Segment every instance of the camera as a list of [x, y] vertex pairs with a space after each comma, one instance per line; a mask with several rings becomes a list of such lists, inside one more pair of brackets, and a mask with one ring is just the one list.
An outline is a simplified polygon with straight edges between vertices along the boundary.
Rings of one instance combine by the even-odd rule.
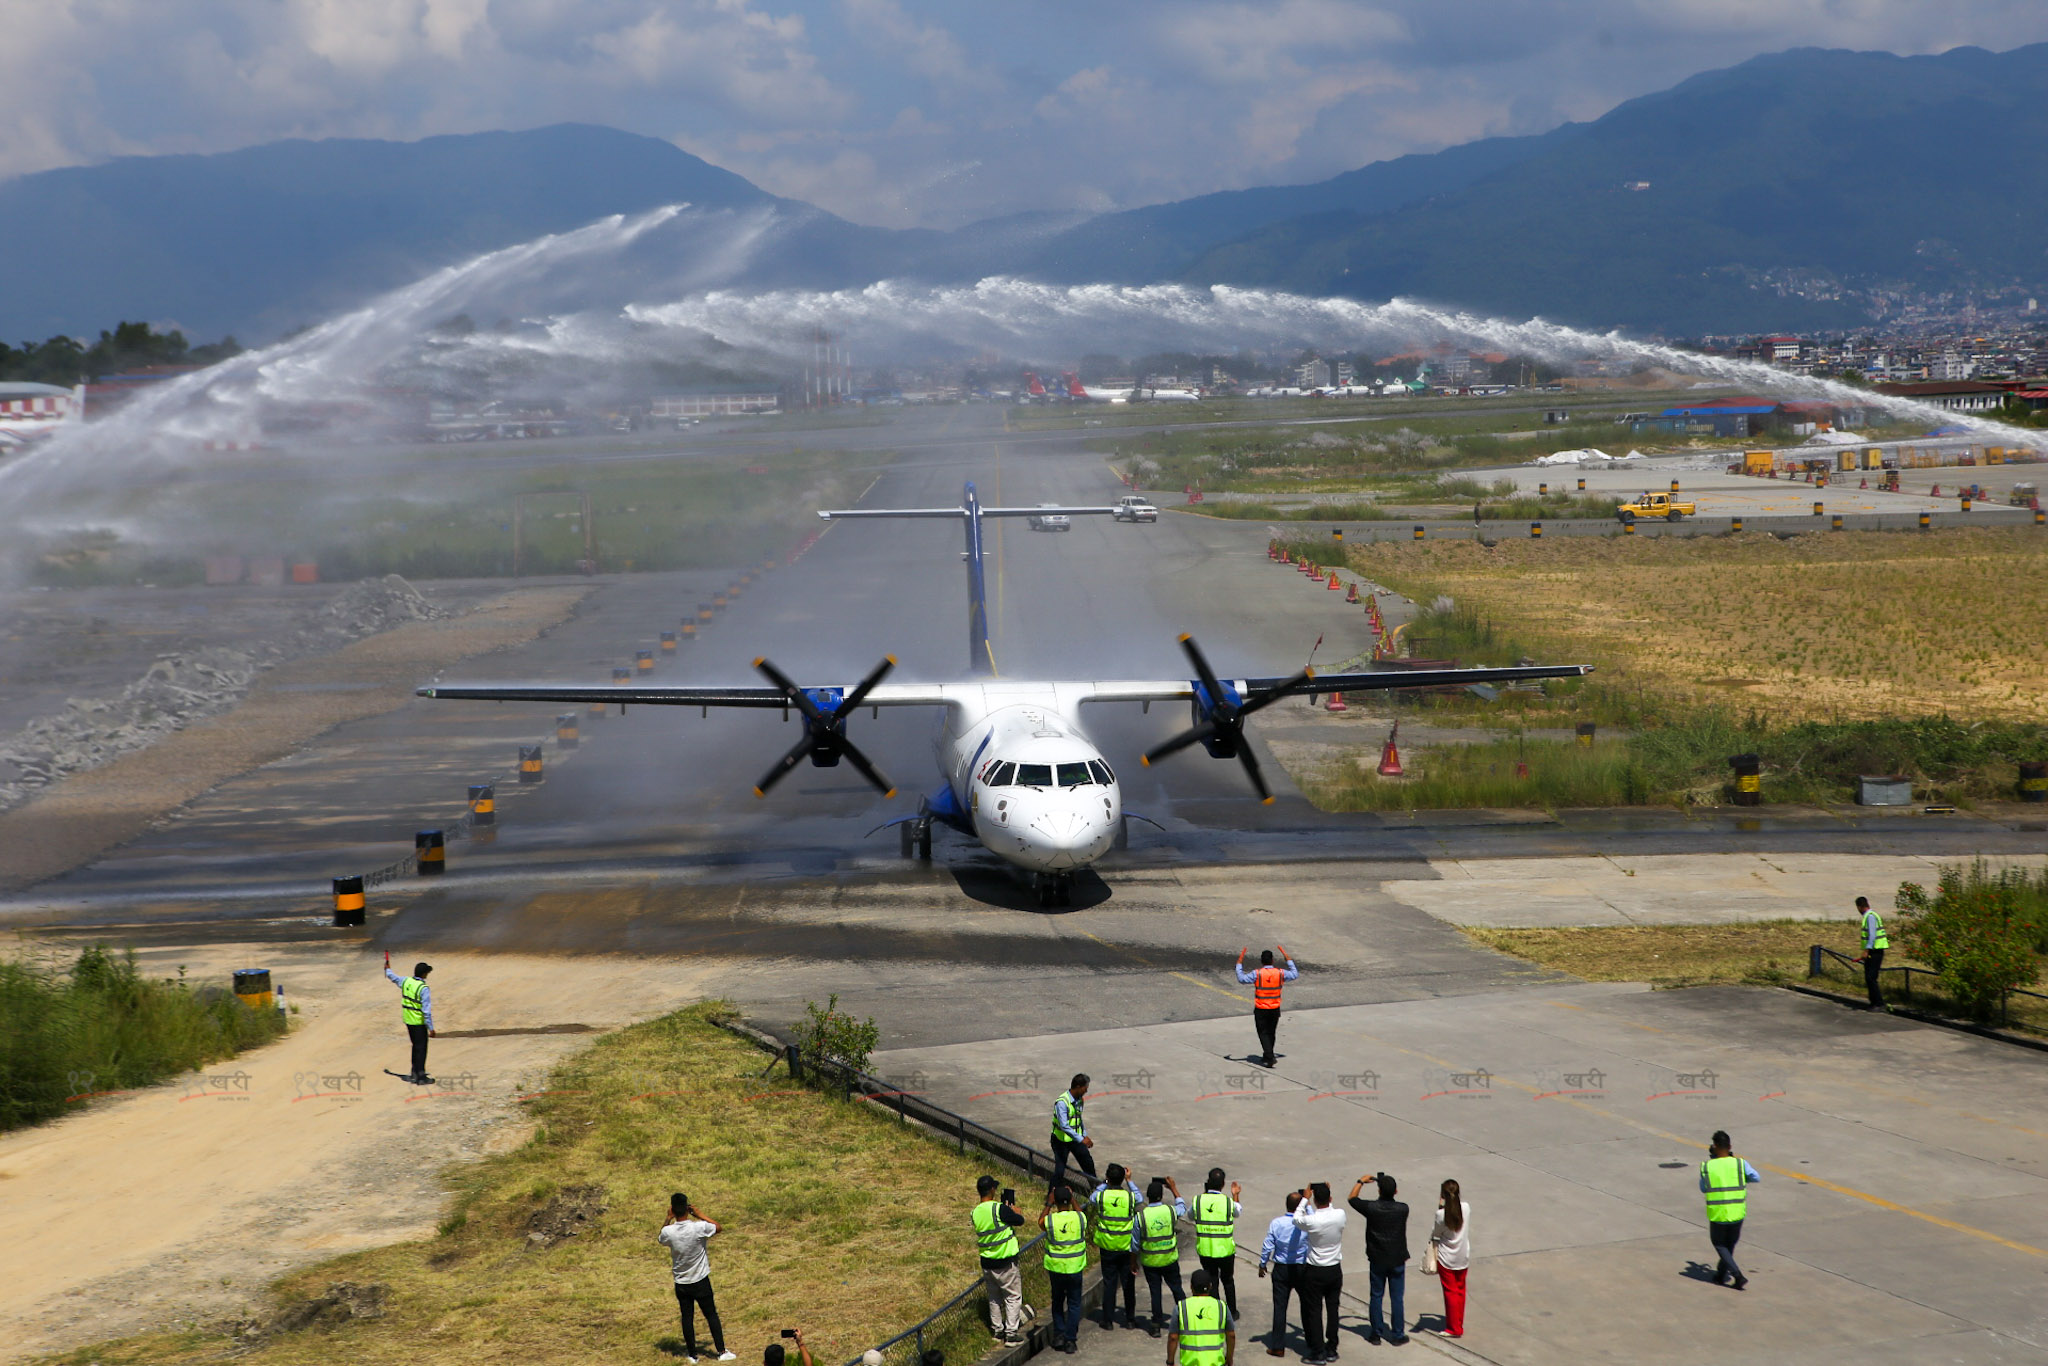
[[797, 1330], [790, 1328], [786, 1328], [781, 1330], [780, 1336], [785, 1339], [793, 1339], [797, 1337]]
[[1005, 1188], [1000, 1192], [1002, 1202], [1006, 1204], [1011, 1204], [1015, 1203], [1017, 1196], [1016, 1191], [1012, 1188]]

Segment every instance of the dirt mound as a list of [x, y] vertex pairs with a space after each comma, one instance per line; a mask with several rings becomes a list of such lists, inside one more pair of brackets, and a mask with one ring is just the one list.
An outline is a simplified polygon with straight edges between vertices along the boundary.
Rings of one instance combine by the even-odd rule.
[[287, 1306], [266, 1319], [244, 1319], [231, 1326], [237, 1346], [244, 1350], [253, 1349], [278, 1336], [313, 1329], [328, 1331], [354, 1320], [375, 1319], [385, 1316], [389, 1290], [383, 1283], [332, 1283], [325, 1292], [310, 1299]]
[[540, 1251], [594, 1228], [597, 1220], [606, 1210], [604, 1188], [594, 1185], [564, 1187], [529, 1217], [527, 1224], [527, 1247], [529, 1251]]

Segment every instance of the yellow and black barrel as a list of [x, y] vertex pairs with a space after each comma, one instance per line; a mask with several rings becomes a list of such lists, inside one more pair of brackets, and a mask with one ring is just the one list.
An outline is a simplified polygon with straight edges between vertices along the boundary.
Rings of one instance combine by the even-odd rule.
[[270, 969], [240, 969], [233, 971], [232, 978], [234, 995], [245, 1005], [253, 1010], [266, 1011], [274, 1008], [273, 987]]
[[1920, 512], [1918, 519], [1918, 525], [1921, 530], [1926, 531], [1931, 529], [1931, 514], [1927, 512]]
[[1831, 518], [1831, 529], [1838, 532], [1844, 530], [1844, 517], [1840, 514], [1834, 514]]
[[1547, 496], [1548, 492], [1548, 486], [1546, 481], [1539, 484], [1539, 496]]
[[1590, 722], [1581, 722], [1575, 726], [1575, 739], [1577, 744], [1583, 747], [1591, 747], [1594, 742], [1596, 734], [1596, 723]]
[[577, 715], [573, 711], [560, 714], [555, 718], [556, 738], [559, 747], [564, 750], [572, 750], [578, 748], [580, 741], [580, 735]]
[[652, 672], [655, 666], [655, 652], [651, 650], [636, 650], [635, 655], [635, 670], [641, 674], [647, 674]]
[[2031, 803], [2048, 802], [2048, 761], [2022, 761], [2018, 767], [2017, 795], [2020, 801]]
[[1968, 512], [1972, 510], [1973, 499], [1968, 495], [1963, 495], [1960, 499], [1960, 510], [1963, 512]]
[[518, 780], [520, 784], [540, 783], [543, 779], [543, 751], [541, 746], [520, 746]]
[[730, 603], [730, 594], [724, 590], [713, 595], [712, 606], [714, 612], [723, 611]]
[[712, 620], [714, 613], [714, 605], [709, 602], [698, 604], [697, 613], [697, 621], [702, 622], [708, 622]]
[[1586, 482], [1584, 478], [1577, 479], [1577, 491], [1584, 492], [1586, 488]]
[[361, 926], [365, 924], [366, 904], [364, 877], [358, 875], [332, 879], [333, 901], [333, 927]]
[[2048, 510], [2036, 508], [2033, 513], [2033, 519], [2035, 526], [2048, 525]]
[[1543, 534], [1543, 525], [1541, 521], [1535, 521], [1530, 524], [1530, 535], [1532, 539], [1540, 539]]
[[445, 874], [446, 858], [444, 832], [437, 829], [416, 832], [416, 853], [418, 875], [424, 877]]
[[592, 699], [587, 705], [584, 718], [586, 722], [594, 722], [604, 718], [607, 704], [601, 700]]
[[1761, 763], [1759, 754], [1749, 753], [1729, 757], [1728, 762], [1733, 772], [1734, 804], [1744, 806], [1756, 806], [1761, 804]]
[[661, 631], [659, 635], [659, 649], [662, 655], [672, 655], [676, 653], [678, 641], [677, 631]]
[[1412, 539], [1417, 540], [1422, 540], [1426, 539], [1426, 526], [1419, 524], [1413, 526]]
[[612, 681], [615, 686], [628, 686], [632, 682], [633, 672], [630, 667], [614, 667], [612, 671]]
[[495, 803], [494, 784], [477, 784], [468, 786], [468, 811], [472, 827], [487, 827], [495, 825]]
[[1731, 532], [1738, 533], [1742, 532], [1744, 528], [1744, 519], [1740, 516], [1736, 516], [1731, 519]]
[[1674, 478], [1670, 480], [1669, 492], [1673, 494], [1680, 492], [1680, 479]]
[[1824, 502], [1821, 500], [1815, 500], [1812, 504], [1812, 514], [1816, 517], [1824, 515]]
[[1341, 545], [1344, 539], [1344, 534], [1342, 528], [1332, 528], [1331, 535], [1333, 544]]
[[694, 639], [697, 633], [698, 622], [693, 618], [686, 618], [680, 624], [680, 633], [682, 637]]
[[1632, 535], [1636, 534], [1636, 524], [1632, 521], [1622, 523], [1621, 530], [1624, 535]]

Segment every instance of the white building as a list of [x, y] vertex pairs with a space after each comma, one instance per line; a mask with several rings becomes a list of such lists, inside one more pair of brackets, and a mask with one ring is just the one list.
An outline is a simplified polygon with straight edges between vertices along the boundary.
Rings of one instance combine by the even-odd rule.
[[66, 422], [83, 419], [83, 385], [76, 389], [31, 382], [0, 382], [0, 447], [9, 447], [50, 435]]
[[779, 394], [771, 391], [757, 392], [712, 392], [657, 396], [651, 399], [649, 413], [652, 418], [681, 418], [740, 415], [750, 413], [776, 411], [779, 407]]

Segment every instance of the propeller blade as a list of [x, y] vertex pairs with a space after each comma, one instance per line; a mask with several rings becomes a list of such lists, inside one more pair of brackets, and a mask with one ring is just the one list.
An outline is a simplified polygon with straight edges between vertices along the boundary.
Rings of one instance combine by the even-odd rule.
[[868, 694], [893, 668], [897, 662], [893, 655], [887, 655], [857, 686], [852, 692], [848, 693], [833, 713], [834, 721], [843, 721], [859, 708]]
[[1213, 722], [1205, 722], [1173, 737], [1141, 756], [1141, 763], [1148, 767], [1154, 760], [1168, 756], [1192, 745], [1212, 738], [1219, 733], [1219, 727]]
[[778, 687], [791, 702], [808, 719], [822, 724], [825, 718], [807, 693], [764, 657], [754, 660], [754, 667]]
[[879, 773], [863, 753], [852, 742], [842, 740], [838, 746], [844, 758], [886, 798], [892, 798], [896, 793], [895, 787]]
[[1197, 677], [1207, 690], [1212, 709], [1228, 705], [1222, 688], [1208, 662], [1190, 634], [1184, 632], [1179, 638], [1179, 642], [1195, 669]]
[[1237, 754], [1244, 767], [1249, 778], [1261, 799], [1262, 803], [1271, 804], [1274, 800], [1263, 778], [1260, 767], [1249, 741], [1240, 736], [1237, 750]]
[[754, 787], [755, 796], [763, 799], [773, 787], [811, 753], [812, 741], [808, 735], [798, 741]]
[[1312, 680], [1314, 676], [1313, 668], [1306, 669], [1285, 683], [1258, 693], [1242, 705], [1239, 711], [1239, 716], [1247, 716], [1293, 693], [1295, 688]]

